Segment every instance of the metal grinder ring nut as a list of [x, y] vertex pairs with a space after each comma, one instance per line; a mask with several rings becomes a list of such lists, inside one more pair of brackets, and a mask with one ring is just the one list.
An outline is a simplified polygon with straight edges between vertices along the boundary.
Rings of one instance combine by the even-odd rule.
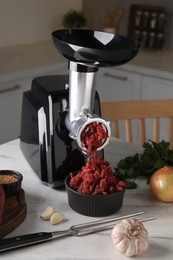
[[98, 146], [98, 151], [104, 148], [105, 146], [109, 144], [111, 132], [110, 126], [110, 122], [98, 117], [96, 118], [92, 118], [88, 117], [88, 119], [83, 123], [78, 131], [78, 132], [75, 138], [77, 142], [77, 143], [82, 150], [85, 151], [86, 151], [86, 148], [82, 146], [81, 139], [81, 135], [86, 126], [93, 122], [100, 123], [102, 124], [108, 136], [109, 137], [105, 139], [105, 140], [99, 148]]

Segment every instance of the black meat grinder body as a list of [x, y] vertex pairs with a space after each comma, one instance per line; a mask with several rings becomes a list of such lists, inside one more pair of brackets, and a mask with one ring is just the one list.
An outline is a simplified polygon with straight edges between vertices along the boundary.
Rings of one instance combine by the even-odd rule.
[[78, 171], [85, 164], [86, 160], [84, 148], [82, 144], [81, 138], [83, 130], [91, 123], [102, 124], [107, 133], [108, 138], [101, 145], [97, 150], [99, 156], [103, 156], [103, 149], [109, 142], [111, 133], [110, 126], [110, 122], [101, 118], [99, 97], [95, 89], [95, 76], [99, 67], [118, 66], [127, 63], [137, 55], [141, 48], [141, 44], [135, 40], [116, 34], [112, 34], [99, 31], [83, 29], [62, 29], [53, 32], [52, 37], [55, 48], [69, 61], [69, 77], [64, 75], [46, 76], [35, 78], [32, 83], [31, 90], [24, 93], [23, 98], [21, 128], [21, 149], [26, 158], [31, 166], [43, 183], [53, 187], [57, 187], [62, 185], [66, 176], [71, 172]]
[[[34, 79], [32, 82], [31, 90], [24, 92], [23, 97], [22, 111], [20, 144], [21, 149], [27, 160], [35, 172], [44, 184], [53, 187], [63, 186], [65, 177], [71, 172], [80, 170], [82, 166], [86, 163], [86, 157], [75, 141], [69, 137], [69, 132], [65, 126], [64, 119], [68, 110], [69, 104], [68, 76], [64, 75], [50, 75], [48, 76], [42, 76]], [[94, 113], [100, 115], [100, 103], [97, 91], [95, 94]], [[103, 150], [98, 152], [99, 156], [103, 156]]]

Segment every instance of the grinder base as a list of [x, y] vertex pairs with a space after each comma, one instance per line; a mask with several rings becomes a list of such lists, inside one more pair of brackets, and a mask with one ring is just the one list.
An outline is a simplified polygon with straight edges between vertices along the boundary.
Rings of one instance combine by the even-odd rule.
[[[64, 178], [72, 171], [79, 171], [83, 165], [85, 165], [86, 158], [84, 154], [78, 146], [76, 142], [69, 137], [69, 132], [65, 125], [64, 119], [68, 110], [69, 90], [65, 87], [68, 82], [68, 76], [64, 75], [53, 75], [49, 76], [44, 76], [33, 79], [31, 90], [24, 92], [23, 96], [21, 128], [20, 143], [21, 150], [34, 171], [44, 184], [54, 188], [64, 186]], [[94, 112], [100, 115], [100, 103], [98, 95], [96, 91], [95, 95], [94, 108]], [[103, 156], [103, 151], [99, 151], [99, 156]]]

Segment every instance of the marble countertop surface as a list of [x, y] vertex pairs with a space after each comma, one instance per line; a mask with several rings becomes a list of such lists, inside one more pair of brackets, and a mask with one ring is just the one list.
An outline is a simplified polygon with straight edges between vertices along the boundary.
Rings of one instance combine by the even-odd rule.
[[[25, 191], [26, 200], [28, 209], [26, 218], [23, 223], [19, 226], [11, 233], [7, 237], [15, 236], [42, 231], [48, 232], [66, 229], [72, 225], [100, 219], [100, 218], [87, 217], [79, 214], [72, 210], [68, 204], [67, 195], [65, 190], [55, 190], [42, 184], [26, 161], [20, 149], [19, 143], [19, 139], [0, 145], [0, 169], [13, 169], [22, 173], [23, 177], [23, 182], [22, 186]], [[173, 251], [172, 243], [173, 239], [173, 203], [163, 203], [156, 200], [151, 194], [148, 186], [145, 181], [139, 181], [139, 187], [135, 190], [126, 190], [122, 208], [114, 215], [118, 216], [146, 210], [145, 216], [153, 216], [157, 219], [150, 221], [144, 223], [149, 233], [149, 248], [142, 256], [134, 258], [143, 260], [150, 259], [161, 259], [168, 260], [172, 259]], [[110, 236], [111, 230], [101, 232], [80, 237], [66, 237], [38, 245], [33, 246], [4, 253], [0, 256], [4, 260], [11, 259], [15, 260], [24, 259], [31, 259], [84, 260], [112, 260], [116, 259], [121, 260], [128, 258], [118, 253], [112, 244]], [[117, 140], [112, 140], [110, 145], [106, 149], [106, 159], [110, 161], [111, 165], [114, 167], [119, 159], [125, 156], [134, 154], [138, 151], [142, 151], [140, 147]], [[49, 206], [53, 206], [55, 210], [63, 213], [65, 217], [65, 221], [56, 226], [52, 226], [49, 222], [41, 221], [40, 216], [41, 212]]]
[[[35, 75], [40, 73], [38, 72], [45, 70], [47, 71], [58, 68], [60, 66], [64, 66], [65, 63], [67, 67], [67, 60], [60, 54], [56, 50], [52, 40], [44, 42], [38, 42], [30, 44], [19, 45], [15, 46], [3, 47], [0, 48], [0, 82], [6, 81], [25, 76], [30, 76]], [[173, 80], [173, 50], [150, 50], [142, 49], [138, 56], [131, 61], [127, 64], [114, 68], [119, 68], [125, 70], [144, 75], [154, 76], [167, 79], [169, 80]]]

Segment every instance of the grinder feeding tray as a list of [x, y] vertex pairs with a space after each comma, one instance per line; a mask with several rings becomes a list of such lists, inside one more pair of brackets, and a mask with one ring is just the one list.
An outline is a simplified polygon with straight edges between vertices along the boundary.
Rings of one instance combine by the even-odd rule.
[[68, 61], [69, 76], [59, 75], [52, 75], [35, 78], [32, 82], [31, 90], [24, 93], [23, 98], [21, 128], [21, 148], [27, 160], [44, 184], [54, 187], [64, 185], [64, 178], [72, 171], [79, 171], [86, 161], [86, 148], [82, 143], [82, 133], [93, 123], [102, 125], [108, 137], [103, 140], [97, 150], [99, 155], [103, 156], [103, 148], [108, 144], [111, 133], [110, 127], [110, 123], [101, 117], [99, 96], [95, 88], [95, 83], [97, 72], [99, 67], [123, 65], [135, 57], [141, 49], [141, 44], [135, 40], [118, 35], [97, 31], [81, 29], [62, 29], [53, 32], [52, 37], [55, 47]]
[[88, 30], [78, 29], [61, 29], [63, 30], [58, 30], [52, 33], [53, 39], [55, 46], [60, 53], [66, 58], [70, 61], [73, 61], [82, 64], [86, 66], [96, 67], [109, 66], [118, 66], [126, 63], [133, 59], [137, 55], [141, 48], [141, 44], [137, 41], [117, 34], [113, 34], [99, 31]]

